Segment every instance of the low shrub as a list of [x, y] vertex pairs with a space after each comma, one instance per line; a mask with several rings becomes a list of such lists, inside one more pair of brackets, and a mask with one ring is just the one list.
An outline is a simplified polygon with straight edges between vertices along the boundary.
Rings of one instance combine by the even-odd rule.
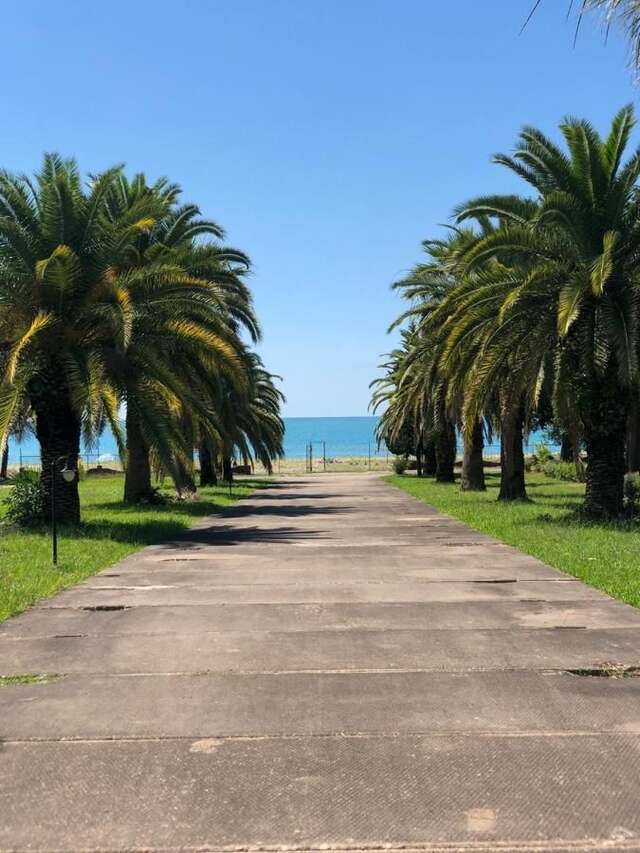
[[6, 507], [5, 518], [7, 522], [20, 526], [31, 526], [41, 523], [44, 515], [40, 487], [40, 476], [38, 472], [29, 470], [22, 470], [11, 478], [12, 487], [8, 495], [3, 501]]
[[543, 443], [541, 443], [536, 446], [535, 452], [525, 461], [525, 470], [543, 473], [546, 465], [555, 463], [555, 458], [548, 446]]
[[640, 474], [636, 473], [628, 473], [625, 477], [624, 489], [625, 505], [626, 510], [632, 515], [636, 515], [640, 514]]
[[548, 446], [543, 443], [541, 443], [536, 446], [536, 450], [534, 457], [539, 465], [542, 466], [549, 462], [553, 462], [554, 458], [553, 454]]
[[555, 479], [576, 482], [580, 482], [584, 479], [578, 473], [575, 463], [571, 462], [567, 462], [557, 461], [550, 459], [540, 466], [539, 470], [547, 476]]
[[11, 484], [16, 485], [22, 484], [24, 483], [39, 484], [40, 480], [40, 471], [26, 468], [21, 468], [20, 470], [12, 474], [9, 479]]
[[407, 457], [403, 456], [395, 456], [393, 463], [393, 470], [397, 475], [401, 475], [405, 473], [407, 469], [408, 465], [408, 461]]

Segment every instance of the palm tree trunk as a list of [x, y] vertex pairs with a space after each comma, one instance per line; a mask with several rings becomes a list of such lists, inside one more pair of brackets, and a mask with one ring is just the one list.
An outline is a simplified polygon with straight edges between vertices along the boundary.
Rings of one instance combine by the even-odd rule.
[[587, 454], [587, 463], [584, 511], [586, 515], [597, 519], [614, 518], [622, 514], [624, 502], [625, 448], [629, 412], [632, 404], [628, 391], [620, 386], [617, 375], [617, 367], [612, 360], [606, 375], [602, 377], [593, 377], [585, 390], [581, 419], [584, 425], [584, 437]]
[[42, 469], [40, 481], [44, 514], [46, 519], [52, 518], [52, 509], [53, 477], [55, 477], [55, 512], [58, 523], [78, 524], [80, 520], [80, 502], [77, 475], [70, 484], [63, 479], [60, 472], [65, 466], [77, 472], [80, 447], [81, 424], [64, 391], [55, 390], [50, 394], [33, 394], [32, 401], [36, 424], [36, 436], [40, 444]]
[[523, 444], [524, 411], [522, 405], [514, 407], [503, 407], [503, 412], [501, 418], [501, 479], [498, 500], [510, 501], [515, 500], [526, 500], [525, 474]]
[[417, 443], [415, 450], [416, 460], [416, 474], [420, 479], [423, 475], [423, 456], [422, 439], [420, 438]]
[[640, 401], [637, 397], [632, 402], [627, 424], [626, 451], [627, 471], [632, 472], [636, 472], [640, 471]]
[[124, 493], [124, 503], [135, 504], [147, 502], [155, 496], [151, 480], [151, 469], [149, 455], [149, 448], [141, 432], [138, 418], [133, 405], [128, 405], [126, 415], [126, 463]]
[[3, 480], [7, 479], [8, 473], [9, 446], [7, 441], [2, 453], [2, 459], [0, 465], [0, 479]]
[[197, 487], [192, 472], [183, 461], [181, 458], [176, 458], [173, 465], [172, 476], [177, 493], [181, 496], [186, 495], [193, 496], [197, 491]]
[[233, 470], [232, 461], [230, 457], [224, 456], [223, 459], [223, 481], [229, 483], [233, 481]]
[[482, 425], [481, 421], [476, 420], [472, 435], [464, 438], [464, 447], [461, 477], [461, 491], [485, 491], [486, 487], [484, 474], [483, 451], [484, 442]]
[[198, 447], [200, 466], [200, 487], [217, 485], [217, 478], [210, 446], [207, 439], [202, 439]]
[[561, 437], [560, 456], [560, 460], [564, 462], [570, 462], [574, 460], [574, 448], [572, 438], [570, 434], [566, 432], [562, 432]]
[[624, 499], [625, 451], [625, 427], [619, 423], [617, 430], [599, 431], [586, 431], [585, 438], [588, 460], [587, 464], [584, 512], [593, 518], [613, 518], [622, 514]]
[[436, 458], [436, 482], [451, 483], [455, 482], [454, 469], [457, 449], [456, 442], [455, 425], [448, 419], [446, 419], [436, 438], [435, 448]]
[[431, 439], [426, 442], [424, 449], [424, 459], [423, 472], [425, 476], [433, 476], [436, 474], [437, 468], [435, 441]]

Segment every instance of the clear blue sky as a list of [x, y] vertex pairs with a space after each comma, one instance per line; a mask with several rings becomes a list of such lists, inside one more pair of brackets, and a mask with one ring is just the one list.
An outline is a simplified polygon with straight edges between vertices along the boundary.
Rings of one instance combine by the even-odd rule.
[[164, 174], [183, 185], [186, 196], [226, 227], [229, 243], [245, 249], [254, 260], [253, 288], [264, 329], [263, 355], [269, 368], [283, 375], [288, 415], [365, 415], [379, 356], [393, 345], [385, 328], [402, 306], [388, 285], [420, 257], [420, 240], [435, 234], [454, 204], [480, 192], [509, 190], [514, 183], [488, 159], [493, 152], [510, 149], [521, 124], [534, 124], [550, 132], [567, 112], [587, 117], [603, 128], [616, 108], [636, 98], [622, 40], [614, 35], [605, 46], [596, 21], [586, 20], [574, 50], [573, 25], [565, 23], [566, 0], [546, 0], [523, 36], [517, 33], [534, 0], [323, 0], [202, 0], [89, 3], [69, 0], [29, 0], [4, 6], [1, 166], [18, 171], [33, 171], [44, 149], [77, 156], [84, 171], [95, 171], [120, 161], [153, 177]]

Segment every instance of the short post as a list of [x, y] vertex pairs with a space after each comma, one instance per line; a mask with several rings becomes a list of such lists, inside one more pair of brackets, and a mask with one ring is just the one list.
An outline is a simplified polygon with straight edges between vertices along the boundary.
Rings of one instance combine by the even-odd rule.
[[57, 460], [51, 462], [51, 510], [52, 532], [52, 562], [55, 567], [58, 562], [57, 519], [56, 508], [56, 474]]

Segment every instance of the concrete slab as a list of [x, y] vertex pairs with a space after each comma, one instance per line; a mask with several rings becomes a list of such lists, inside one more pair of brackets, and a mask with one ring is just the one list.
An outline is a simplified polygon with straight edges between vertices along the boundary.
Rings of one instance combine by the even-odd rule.
[[186, 606], [208, 604], [281, 604], [380, 603], [457, 602], [490, 601], [506, 599], [514, 601], [561, 601], [565, 602], [584, 601], [604, 602], [608, 600], [604, 594], [577, 581], [524, 581], [513, 583], [444, 582], [440, 583], [369, 583], [351, 584], [347, 582], [312, 586], [256, 586], [240, 585], [191, 587], [164, 583], [159, 579], [154, 585], [123, 585], [110, 589], [93, 589], [91, 584], [84, 584], [61, 593], [43, 607], [92, 607], [178, 605]]
[[[393, 572], [434, 568], [454, 568], [461, 572], [469, 569], [512, 568], [537, 570], [540, 578], [564, 575], [525, 555], [514, 555], [508, 550], [455, 545], [444, 548], [439, 546], [405, 546], [382, 550], [377, 546], [329, 547], [318, 547], [302, 552], [278, 546], [261, 550], [258, 557], [262, 570], [275, 571], [337, 571], [348, 566], [350, 571], [374, 573], [378, 571]], [[119, 566], [119, 571], [142, 573], [148, 572], [161, 573], [187, 570], [204, 573], [222, 570], [230, 571], [251, 570], [252, 566], [247, 564], [246, 556], [242, 550], [219, 548], [188, 552], [177, 552], [154, 556], [144, 553], [130, 558]], [[102, 574], [113, 575], [113, 568]]]
[[424, 671], [525, 668], [535, 670], [597, 667], [609, 662], [628, 667], [640, 667], [640, 629], [594, 629], [587, 632], [578, 628], [519, 630], [516, 645], [510, 632], [474, 630], [448, 632], [427, 630], [341, 630], [318, 632], [228, 632], [181, 635], [154, 635], [0, 640], [0, 658], [5, 675], [33, 672], [64, 673], [149, 673], [326, 671], [415, 669]]
[[451, 630], [482, 629], [507, 630], [518, 627], [535, 628], [575, 627], [590, 629], [640, 627], [640, 611], [611, 600], [534, 602], [502, 599], [489, 601], [419, 603], [308, 604], [222, 604], [179, 606], [165, 605], [132, 607], [124, 610], [87, 610], [71, 607], [40, 607], [0, 624], [0, 638], [47, 637], [78, 635], [104, 636], [149, 634], [186, 635], [214, 632], [312, 631], [357, 629], [372, 630]]
[[392, 569], [384, 565], [376, 567], [356, 566], [346, 567], [340, 563], [327, 566], [290, 565], [285, 568], [275, 567], [266, 572], [263, 565], [256, 567], [230, 566], [224, 562], [199, 560], [184, 564], [178, 568], [163, 567], [160, 571], [153, 568], [144, 570], [134, 569], [123, 574], [110, 573], [95, 576], [85, 587], [91, 589], [109, 589], [160, 584], [207, 587], [238, 585], [265, 586], [311, 585], [344, 583], [348, 576], [349, 582], [382, 583], [396, 583], [404, 580], [421, 583], [438, 582], [459, 582], [501, 580], [567, 580], [568, 576], [549, 569], [540, 570], [537, 566], [497, 565], [475, 565], [471, 562], [457, 565], [454, 560], [435, 566], [424, 563], [418, 568], [402, 567]]
[[583, 677], [567, 674], [489, 671], [458, 673], [292, 673], [272, 675], [207, 674], [175, 676], [70, 676], [49, 683], [14, 686], [0, 689], [0, 736], [5, 740], [194, 737], [290, 736], [344, 734], [489, 733], [563, 732], [569, 734], [611, 732], [640, 734], [640, 678]]
[[606, 843], [617, 849], [637, 849], [640, 842], [640, 814], [634, 782], [640, 774], [640, 740], [637, 735], [535, 736], [492, 736], [445, 736], [204, 739], [5, 744], [0, 755], [0, 850], [197, 850], [288, 848], [348, 849], [415, 846], [425, 849], [448, 844], [456, 850], [477, 843], [491, 849], [567, 844], [580, 848]]

